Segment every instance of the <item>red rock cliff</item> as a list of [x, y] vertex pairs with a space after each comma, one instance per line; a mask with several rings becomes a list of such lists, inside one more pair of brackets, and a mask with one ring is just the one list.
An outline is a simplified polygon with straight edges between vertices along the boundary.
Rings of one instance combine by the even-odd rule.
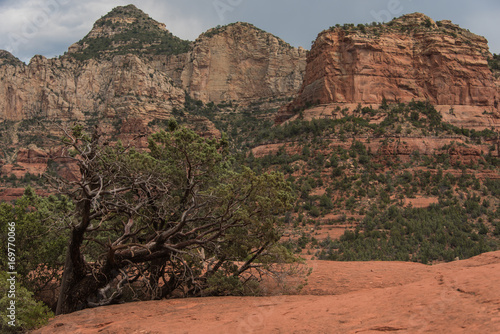
[[298, 97], [287, 109], [292, 110], [316, 104], [345, 103], [380, 104], [384, 98], [389, 102], [394, 101], [428, 100], [435, 105], [465, 105], [497, 108], [498, 89], [487, 61], [489, 54], [487, 40], [455, 25], [448, 21], [435, 22], [423, 14], [415, 13], [395, 19], [387, 24], [368, 26], [348, 26], [332, 28], [319, 34], [307, 58], [306, 75]]
[[301, 85], [305, 68], [306, 51], [301, 48], [294, 48], [275, 36], [259, 29], [250, 24], [238, 22], [227, 26], [212, 29], [201, 35], [194, 43], [193, 49], [189, 54], [189, 60], [186, 64], [182, 73], [182, 84], [194, 98], [207, 102], [237, 101], [243, 103], [264, 98], [283, 98], [292, 96], [298, 91]]

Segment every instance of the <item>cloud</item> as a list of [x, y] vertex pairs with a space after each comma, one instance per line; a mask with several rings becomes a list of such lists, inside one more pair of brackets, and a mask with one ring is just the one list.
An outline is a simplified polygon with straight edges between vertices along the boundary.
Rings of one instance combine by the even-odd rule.
[[60, 55], [66, 50], [68, 46], [85, 36], [90, 30], [94, 22], [99, 18], [121, 3], [125, 3], [128, 1], [115, 1], [111, 0], [101, 1], [92, 0], [83, 2], [75, 0], [20, 0], [13, 2], [9, 1], [1, 3], [0, 22], [0, 31], [4, 32], [0, 36], [0, 49], [6, 49], [27, 63], [34, 54], [42, 54], [48, 57]]
[[203, 32], [217, 25], [222, 25], [238, 21], [245, 21], [276, 35], [292, 45], [308, 48], [319, 32], [338, 23], [366, 23], [379, 20], [388, 20], [400, 15], [417, 11], [422, 12], [437, 20], [448, 19], [489, 39], [492, 52], [500, 52], [500, 38], [496, 32], [497, 18], [500, 13], [500, 4], [493, 0], [484, 0], [479, 3], [465, 0], [442, 0], [438, 2], [434, 0], [366, 0], [348, 1], [314, 0], [182, 0], [91, 0], [87, 1], [69, 0], [0, 0], [0, 49], [6, 49], [27, 63], [34, 54], [42, 54], [48, 57], [53, 57], [64, 53], [70, 45], [84, 37], [91, 29], [94, 22], [115, 7], [132, 3], [158, 21], [164, 23], [173, 34], [183, 39], [194, 40]]
[[217, 14], [213, 8], [211, 2], [189, 1], [176, 2], [168, 1], [148, 1], [92, 0], [88, 1], [66, 0], [22, 0], [18, 1], [3, 1], [0, 5], [0, 32], [0, 49], [6, 49], [27, 63], [34, 54], [42, 54], [48, 57], [52, 57], [64, 53], [70, 45], [84, 37], [92, 28], [94, 22], [115, 7], [132, 3], [158, 21], [166, 24], [168, 29], [176, 35], [184, 39], [193, 40], [202, 32], [212, 27], [211, 22], [215, 20]]
[[129, 1], [154, 19], [162, 23], [166, 23], [166, 28], [175, 35], [183, 39], [194, 40], [203, 32], [214, 26], [210, 25], [211, 21], [215, 14], [212, 10], [210, 1], [187, 0], [183, 1], [163, 1], [147, 0], [145, 1]]
[[498, 11], [485, 11], [483, 12], [477, 12], [471, 15], [466, 18], [466, 23], [467, 27], [470, 31], [483, 36], [487, 38], [489, 42], [490, 51], [493, 53], [500, 53], [500, 40], [495, 36], [498, 36]]

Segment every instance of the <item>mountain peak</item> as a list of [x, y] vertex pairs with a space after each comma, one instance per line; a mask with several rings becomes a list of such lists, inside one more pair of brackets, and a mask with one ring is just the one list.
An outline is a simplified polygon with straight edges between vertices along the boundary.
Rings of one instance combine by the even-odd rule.
[[23, 65], [24, 63], [16, 57], [9, 52], [5, 50], [0, 50], [0, 66], [5, 65], [11, 65], [16, 66]]
[[185, 52], [189, 49], [190, 43], [175, 36], [166, 29], [165, 24], [159, 22], [155, 20], [134, 5], [129, 5], [125, 6], [120, 6], [115, 8], [95, 22], [91, 31], [81, 40], [70, 47], [68, 53], [75, 58], [80, 59], [98, 58], [108, 56], [131, 53], [139, 54], [176, 54]]
[[210, 29], [201, 35], [204, 36], [211, 36], [216, 35], [222, 33], [226, 31], [241, 30], [249, 30], [256, 31], [264, 33], [266, 33], [266, 32], [250, 23], [238, 21], [238, 22], [231, 23], [226, 25], [222, 26], [219, 25], [215, 27]]
[[201, 34], [199, 38], [210, 38], [214, 36], [223, 34], [227, 34], [232, 37], [240, 36], [245, 35], [250, 35], [259, 36], [262, 38], [272, 38], [276, 40], [281, 46], [285, 46], [288, 48], [292, 48], [289, 44], [280, 38], [272, 34], [261, 29], [250, 23], [237, 21], [220, 27], [220, 25], [210, 29], [202, 34]]
[[422, 13], [416, 12], [415, 13], [407, 14], [400, 17], [392, 20], [393, 23], [399, 23], [405, 25], [422, 25], [435, 26], [436, 22], [428, 16]]
[[[158, 22], [151, 18], [146, 13], [139, 9], [133, 4], [125, 6], [119, 6], [114, 8], [107, 14], [96, 21], [90, 34], [95, 33], [99, 34], [103, 30], [105, 33], [113, 35], [117, 33], [136, 28], [139, 28], [147, 30], [156, 30], [167, 31], [165, 24]], [[101, 27], [107, 27], [108, 29], [98, 29]]]
[[132, 4], [128, 4], [130, 5], [122, 6], [118, 6], [112, 9], [106, 16], [116, 14], [120, 14], [139, 15], [147, 15], [141, 10], [134, 5]]

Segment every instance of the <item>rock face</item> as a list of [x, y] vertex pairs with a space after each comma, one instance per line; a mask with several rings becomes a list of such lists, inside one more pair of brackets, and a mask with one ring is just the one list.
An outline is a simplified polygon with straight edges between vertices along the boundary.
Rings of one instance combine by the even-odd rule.
[[[84, 119], [90, 117], [140, 116], [149, 120], [155, 118], [166, 119], [174, 108], [182, 108], [186, 91], [194, 98], [207, 102], [237, 101], [240, 105], [262, 99], [279, 99], [294, 96], [302, 83], [305, 66], [306, 50], [291, 47], [280, 39], [249, 24], [239, 23], [210, 30], [201, 36], [192, 44], [174, 37], [164, 27], [133, 6], [117, 8], [96, 22], [91, 32], [83, 39], [69, 48], [68, 54], [58, 59], [48, 59], [36, 55], [27, 66], [6, 52], [0, 53], [0, 119], [17, 121], [38, 117], [60, 119]], [[152, 41], [147, 40], [148, 35]]]
[[[132, 5], [117, 8], [97, 21], [87, 36], [70, 47], [67, 55], [52, 60], [36, 55], [27, 66], [8, 52], [0, 51], [0, 120], [11, 121], [3, 123], [11, 150], [4, 153], [2, 174], [22, 176], [27, 171], [39, 172], [44, 170], [43, 163], [28, 161], [16, 166], [15, 161], [24, 158], [13, 153], [18, 140], [17, 128], [29, 129], [29, 120], [80, 121], [98, 123], [124, 141], [152, 130], [148, 126], [152, 121], [169, 119], [175, 109], [183, 109], [186, 94], [205, 103], [235, 102], [240, 105], [271, 101], [273, 107], [282, 105], [284, 99], [299, 96], [283, 110], [287, 118], [292, 111], [321, 103], [303, 113], [305, 118], [336, 117], [336, 106], [380, 104], [384, 101], [429, 100], [441, 113], [444, 120], [459, 127], [483, 129], [500, 128], [500, 115], [498, 111], [498, 84], [488, 66], [489, 51], [486, 40], [447, 21], [435, 22], [421, 13], [407, 15], [382, 25], [336, 27], [320, 33], [306, 59], [306, 50], [293, 48], [280, 39], [247, 23], [237, 23], [209, 30], [193, 42], [184, 41], [172, 35], [163, 24], [155, 21]], [[208, 119], [195, 115], [186, 115], [187, 121], [204, 129], [206, 135], [219, 135], [218, 131]], [[52, 128], [46, 131], [60, 137]]]
[[[491, 252], [470, 259], [429, 266], [413, 263], [374, 261], [370, 262], [307, 261], [307, 265], [313, 270], [301, 295], [288, 295], [257, 297], [214, 297], [150, 301], [109, 306], [98, 309], [88, 309], [56, 317], [46, 326], [33, 332], [37, 334], [74, 333], [95, 333], [98, 327], [100, 331], [110, 333], [129, 332], [186, 333], [186, 318], [190, 319], [189, 332], [240, 333], [394, 333], [500, 333], [500, 293], [499, 288], [500, 252]], [[159, 316], [167, 313], [169, 317]], [[128, 314], [121, 317], [116, 314]]]
[[[172, 117], [173, 112], [184, 107], [186, 93], [206, 103], [234, 102], [243, 105], [262, 100], [275, 106], [280, 104], [279, 99], [293, 97], [301, 86], [305, 69], [305, 50], [292, 47], [278, 38], [249, 24], [239, 23], [213, 29], [203, 34], [194, 42], [184, 41], [172, 35], [163, 24], [152, 19], [133, 5], [116, 8], [95, 23], [92, 30], [80, 41], [70, 46], [66, 55], [51, 59], [36, 55], [27, 66], [7, 51], [0, 51], [0, 121], [5, 133], [0, 137], [5, 150], [0, 161], [0, 175], [23, 177], [27, 172], [37, 175], [47, 171], [49, 162], [56, 157], [49, 150], [55, 144], [46, 138], [60, 138], [62, 133], [57, 124], [83, 121], [88, 125], [97, 124], [113, 139], [127, 143], [133, 141], [135, 146], [147, 148], [146, 136], [153, 131], [154, 125]], [[187, 125], [205, 136], [220, 137], [220, 131], [205, 117], [182, 113]], [[71, 178], [79, 172], [72, 164], [61, 163], [56, 171]], [[30, 129], [39, 121], [44, 122], [43, 133], [33, 134]], [[18, 149], [30, 137], [30, 145], [34, 143], [36, 151]]]
[[292, 47], [280, 39], [249, 24], [240, 22], [223, 27], [212, 29], [201, 35], [195, 42], [182, 75], [182, 83], [194, 98], [207, 102], [237, 101], [242, 104], [246, 101], [272, 97], [276, 99], [287, 97], [295, 94], [302, 84], [306, 53], [305, 49]]
[[332, 28], [319, 34], [307, 58], [307, 65], [305, 77], [298, 99], [288, 106], [288, 111], [316, 104], [345, 103], [380, 104], [384, 99], [389, 102], [394, 101], [407, 102], [413, 100], [428, 100], [435, 105], [464, 105], [498, 109], [498, 89], [487, 61], [489, 53], [486, 39], [464, 30], [448, 21], [435, 22], [423, 14], [415, 13], [395, 19], [387, 24], [370, 26], [351, 26]]
[[172, 85], [167, 75], [156, 70], [152, 66], [135, 55], [125, 55], [102, 61], [90, 60], [81, 62], [69, 57], [57, 59], [47, 59], [41, 56], [35, 56], [28, 65], [5, 65], [0, 67], [0, 119], [9, 120], [20, 120], [38, 117], [60, 119], [81, 119], [98, 116], [113, 116], [127, 111], [151, 117], [167, 113], [174, 107], [182, 105], [184, 98], [183, 90]]

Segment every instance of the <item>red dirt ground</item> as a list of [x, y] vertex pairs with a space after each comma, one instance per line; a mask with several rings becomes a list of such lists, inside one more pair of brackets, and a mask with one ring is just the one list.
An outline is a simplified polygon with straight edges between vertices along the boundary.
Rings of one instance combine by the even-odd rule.
[[309, 283], [299, 295], [288, 295], [265, 297], [216, 297], [192, 299], [178, 299], [132, 303], [85, 310], [53, 318], [48, 325], [34, 333], [142, 333], [146, 334], [159, 333], [358, 333], [366, 334], [387, 332], [407, 333], [500, 333], [500, 252], [491, 252], [471, 259], [430, 266], [414, 263], [390, 262], [342, 262], [310, 261], [313, 272], [308, 279]]

